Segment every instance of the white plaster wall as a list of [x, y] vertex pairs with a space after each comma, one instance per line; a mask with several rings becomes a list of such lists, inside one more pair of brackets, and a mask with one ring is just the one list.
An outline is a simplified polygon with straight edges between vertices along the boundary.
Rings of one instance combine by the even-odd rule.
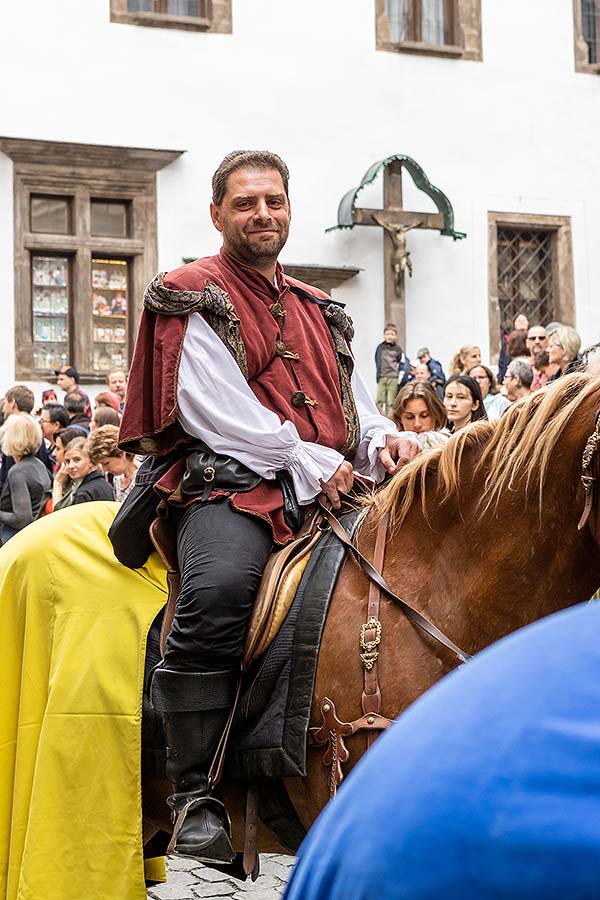
[[[233, 0], [233, 35], [213, 35], [110, 24], [108, 0], [37, 2], [10, 4], [3, 14], [0, 66], [0, 133], [11, 136], [187, 150], [184, 156], [158, 175], [159, 266], [164, 270], [180, 264], [182, 257], [215, 253], [220, 243], [208, 217], [211, 173], [226, 152], [239, 147], [266, 147], [280, 153], [290, 165], [293, 226], [283, 262], [358, 266], [363, 271], [336, 292], [347, 304], [357, 326], [356, 351], [361, 367], [373, 381], [372, 353], [383, 328], [382, 234], [375, 227], [325, 234], [325, 227], [335, 224], [338, 201], [374, 161], [399, 151], [414, 157], [454, 204], [457, 229], [468, 232], [466, 241], [454, 242], [435, 233], [412, 233], [408, 239], [416, 274], [407, 284], [407, 348], [410, 354], [425, 343], [445, 364], [461, 343], [478, 342], [487, 356], [487, 213], [489, 209], [572, 216], [578, 330], [586, 343], [600, 338], [600, 168], [596, 159], [600, 136], [600, 78], [574, 72], [572, 0], [483, 0], [483, 63], [375, 51], [374, 0], [306, 0], [302, 4], [275, 0]], [[13, 380], [12, 323], [12, 175], [6, 160], [0, 156], [0, 388]], [[426, 210], [425, 201], [406, 189], [406, 202]], [[381, 196], [381, 184], [373, 188], [374, 200]]]

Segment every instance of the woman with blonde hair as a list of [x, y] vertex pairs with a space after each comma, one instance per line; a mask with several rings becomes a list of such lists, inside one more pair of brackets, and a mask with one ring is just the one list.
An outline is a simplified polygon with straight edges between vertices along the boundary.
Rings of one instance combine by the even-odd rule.
[[549, 335], [548, 342], [549, 364], [559, 366], [558, 370], [549, 378], [548, 382], [558, 379], [562, 375], [577, 371], [579, 367], [579, 353], [581, 346], [581, 338], [575, 329], [569, 326], [560, 326]]
[[88, 450], [91, 461], [102, 468], [105, 473], [113, 474], [113, 487], [116, 501], [122, 502], [129, 493], [133, 487], [136, 473], [139, 467], [140, 463], [133, 454], [119, 450], [117, 443], [118, 439], [119, 429], [113, 425], [107, 424], [95, 430], [88, 439]]
[[428, 431], [438, 430], [445, 427], [447, 420], [445, 408], [432, 386], [427, 382], [410, 382], [401, 389], [396, 398], [392, 409], [391, 417], [399, 431], [411, 431], [418, 434]]
[[475, 345], [464, 345], [453, 357], [450, 364], [450, 374], [465, 374], [468, 370], [481, 363], [481, 352], [479, 347]]
[[396, 398], [390, 414], [399, 431], [411, 431], [421, 435], [425, 445], [425, 449], [430, 449], [444, 443], [451, 433], [446, 429], [447, 418], [445, 408], [432, 385], [427, 382], [410, 382], [401, 389]]
[[73, 495], [72, 505], [98, 500], [109, 501], [115, 500], [112, 488], [105, 479], [95, 463], [90, 459], [87, 438], [77, 438], [70, 442], [64, 454], [64, 461], [69, 476], [75, 484]]
[[0, 497], [0, 524], [2, 543], [4, 543], [37, 518], [51, 491], [51, 480], [47, 468], [36, 456], [43, 440], [41, 428], [31, 415], [22, 412], [10, 414], [2, 430], [1, 443], [3, 453], [14, 458], [15, 463], [8, 472]]

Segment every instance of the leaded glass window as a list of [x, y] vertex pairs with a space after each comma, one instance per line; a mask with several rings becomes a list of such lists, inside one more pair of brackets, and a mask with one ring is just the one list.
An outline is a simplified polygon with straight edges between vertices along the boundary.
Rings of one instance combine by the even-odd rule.
[[555, 314], [554, 258], [554, 233], [550, 230], [537, 230], [499, 226], [497, 236], [498, 268], [498, 297], [502, 330], [512, 331], [514, 319], [519, 313], [524, 313], [531, 322], [547, 323], [553, 319]]

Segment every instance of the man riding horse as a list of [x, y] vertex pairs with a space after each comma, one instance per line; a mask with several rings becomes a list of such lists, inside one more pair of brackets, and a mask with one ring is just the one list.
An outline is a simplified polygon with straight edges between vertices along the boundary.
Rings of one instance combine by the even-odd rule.
[[289, 543], [301, 523], [302, 509], [322, 493], [338, 509], [341, 493], [351, 490], [355, 471], [380, 481], [419, 452], [416, 436], [398, 433], [390, 420], [380, 416], [351, 356], [352, 321], [327, 295], [286, 275], [277, 259], [287, 240], [290, 218], [287, 165], [270, 152], [236, 151], [225, 157], [212, 178], [211, 220], [224, 239], [218, 255], [203, 258], [154, 279], [146, 292], [120, 434], [120, 448], [147, 455], [132, 492], [115, 521], [111, 534], [118, 558], [130, 565], [141, 565], [150, 548], [147, 537], [148, 498], [153, 519], [158, 501], [176, 535], [180, 591], [162, 662], [153, 673], [150, 698], [164, 720], [167, 748], [167, 775], [175, 791], [168, 801], [177, 819], [174, 852], [204, 861], [230, 863], [234, 857], [225, 807], [213, 796], [209, 768], [234, 702], [246, 627], [256, 589], [273, 546]]

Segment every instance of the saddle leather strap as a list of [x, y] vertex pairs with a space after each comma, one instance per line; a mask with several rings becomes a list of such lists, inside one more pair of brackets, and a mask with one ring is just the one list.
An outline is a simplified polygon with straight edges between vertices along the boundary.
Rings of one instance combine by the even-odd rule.
[[245, 834], [243, 858], [243, 869], [246, 876], [251, 876], [252, 881], [256, 881], [260, 872], [260, 861], [257, 847], [258, 825], [258, 790], [256, 785], [249, 785], [247, 791], [245, 821]]
[[[361, 658], [364, 669], [364, 685], [362, 697], [362, 709], [365, 714], [379, 714], [381, 710], [381, 693], [378, 681], [378, 660], [382, 629], [379, 616], [381, 597], [381, 589], [375, 581], [369, 580], [369, 587], [367, 620], [361, 629]], [[380, 520], [377, 532], [374, 554], [373, 564], [379, 573], [383, 571], [388, 523], [388, 516], [386, 515]], [[367, 750], [377, 738], [377, 733], [371, 730], [367, 730]]]
[[461, 649], [436, 626], [393, 591], [382, 576], [351, 541], [343, 527], [333, 513], [319, 500], [325, 518], [329, 524], [333, 532], [343, 544], [351, 550], [359, 565], [371, 580], [375, 582], [384, 593], [395, 603], [400, 607], [410, 621], [449, 650], [463, 663], [471, 659], [471, 655]]
[[241, 675], [238, 682], [234, 701], [228, 718], [215, 752], [208, 775], [208, 782], [212, 790], [221, 780], [224, 765], [227, 746], [237, 707], [241, 692], [242, 680]]

